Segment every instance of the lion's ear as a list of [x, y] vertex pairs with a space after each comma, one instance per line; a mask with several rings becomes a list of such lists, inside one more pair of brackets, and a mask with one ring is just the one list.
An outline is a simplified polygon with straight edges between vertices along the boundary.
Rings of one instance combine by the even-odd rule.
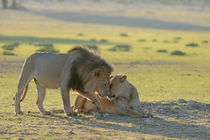
[[113, 75], [112, 75], [108, 78], [111, 79], [113, 78]]
[[96, 69], [98, 70], [95, 70], [94, 74], [96, 78], [100, 79], [102, 76], [102, 71], [100, 69]]
[[128, 76], [124, 75], [120, 77], [120, 82], [122, 83], [128, 78], [126, 77]]

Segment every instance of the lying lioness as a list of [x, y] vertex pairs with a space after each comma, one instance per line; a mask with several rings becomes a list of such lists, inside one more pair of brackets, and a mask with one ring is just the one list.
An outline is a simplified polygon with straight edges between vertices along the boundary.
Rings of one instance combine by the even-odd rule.
[[[95, 95], [98, 101], [100, 102], [101, 106], [101, 112], [106, 113], [116, 114], [128, 116], [133, 117], [145, 117], [145, 114], [144, 114], [142, 109], [141, 108], [139, 97], [137, 90], [133, 85], [126, 80], [127, 76], [125, 75], [117, 75], [111, 79], [111, 84], [110, 86], [111, 94], [108, 99], [107, 97], [102, 99], [96, 93]], [[82, 96], [78, 95], [78, 96], [75, 102], [73, 109], [78, 111], [80, 113], [90, 113], [92, 112], [94, 107], [91, 101], [89, 100], [88, 100]]]

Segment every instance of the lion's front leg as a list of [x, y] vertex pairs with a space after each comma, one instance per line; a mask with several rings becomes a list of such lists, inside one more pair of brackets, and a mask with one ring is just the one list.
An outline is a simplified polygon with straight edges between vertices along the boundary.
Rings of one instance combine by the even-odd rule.
[[61, 88], [61, 93], [63, 104], [63, 109], [66, 115], [69, 116], [73, 116], [77, 115], [76, 112], [74, 112], [70, 106], [70, 101], [69, 90], [66, 88]]

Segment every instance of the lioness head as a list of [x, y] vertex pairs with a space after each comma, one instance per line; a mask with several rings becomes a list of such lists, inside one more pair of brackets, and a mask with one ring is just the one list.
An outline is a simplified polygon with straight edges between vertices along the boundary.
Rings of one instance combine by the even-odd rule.
[[119, 74], [115, 76], [110, 80], [110, 93], [109, 97], [111, 101], [112, 100], [119, 98], [117, 97], [121, 97], [126, 98], [129, 104], [128, 103], [128, 108], [129, 108], [135, 111], [140, 111], [142, 110], [141, 107], [139, 96], [137, 91], [135, 87], [125, 79], [127, 79], [127, 76], [125, 75], [121, 75]]
[[126, 85], [127, 77], [126, 75], [121, 75], [119, 74], [111, 78], [110, 87], [110, 94], [107, 96], [112, 100], [117, 97], [121, 96], [125, 96], [125, 93], [129, 91], [127, 91], [128, 89]]
[[119, 98], [117, 97], [121, 97], [126, 98], [129, 104], [128, 103], [128, 108], [129, 108], [135, 111], [140, 111], [142, 110], [141, 107], [139, 96], [137, 91], [135, 87], [125, 79], [127, 79], [127, 76], [125, 75], [121, 75], [119, 74], [115, 76], [110, 80], [110, 93], [109, 97], [111, 101], [112, 100]]

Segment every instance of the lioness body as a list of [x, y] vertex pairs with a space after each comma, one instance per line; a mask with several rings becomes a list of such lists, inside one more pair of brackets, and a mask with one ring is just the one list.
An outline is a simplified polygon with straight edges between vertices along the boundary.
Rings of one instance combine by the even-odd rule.
[[[98, 101], [100, 102], [101, 106], [101, 112], [106, 113], [116, 114], [129, 116], [132, 117], [142, 117], [144, 116], [143, 112], [141, 108], [140, 102], [137, 90], [136, 89], [132, 84], [127, 81], [125, 76], [120, 75], [116, 75], [111, 81], [111, 87], [110, 87], [112, 92], [111, 99], [111, 100], [108, 98], [101, 99], [98, 95], [95, 95]], [[75, 103], [74, 109], [76, 110], [77, 108], [78, 112], [80, 112], [89, 113], [93, 111], [93, 106], [92, 102], [91, 102], [85, 98], [79, 95], [76, 100]]]
[[[27, 58], [24, 64], [21, 75], [18, 82], [18, 90], [15, 97], [15, 114], [21, 114], [22, 112], [20, 109], [20, 99], [24, 89], [27, 90], [28, 84], [33, 78], [37, 86], [38, 93], [38, 97], [37, 104], [40, 111], [44, 114], [49, 114], [49, 112], [44, 110], [43, 103], [46, 93], [46, 88], [51, 88], [53, 89], [60, 88], [63, 102], [63, 108], [66, 115], [73, 115], [74, 113], [70, 107], [69, 90], [72, 89], [78, 91], [78, 93], [95, 103], [96, 109], [99, 108], [99, 104], [96, 99], [93, 93], [96, 91], [103, 97], [109, 94], [109, 76], [112, 71], [112, 67], [102, 59], [94, 54], [83, 48], [78, 47], [73, 49], [67, 54], [62, 54], [40, 53], [36, 53]], [[25, 97], [26, 92], [25, 90], [24, 97]]]

